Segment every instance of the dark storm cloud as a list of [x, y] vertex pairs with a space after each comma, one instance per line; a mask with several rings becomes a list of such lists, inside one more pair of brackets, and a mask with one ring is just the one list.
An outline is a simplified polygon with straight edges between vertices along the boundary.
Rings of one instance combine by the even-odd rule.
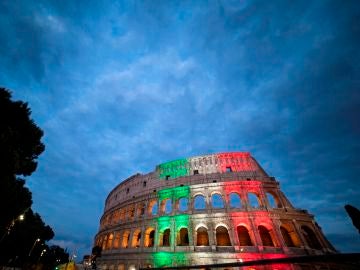
[[134, 173], [152, 171], [156, 164], [176, 158], [222, 151], [251, 151], [267, 171], [278, 178], [285, 193], [296, 207], [309, 209], [337, 249], [354, 252], [359, 241], [346, 241], [355, 232], [342, 207], [347, 203], [360, 207], [357, 176], [360, 172], [359, 163], [360, 69], [359, 65], [360, 7], [356, 1], [221, 1], [210, 3], [199, 1], [147, 1], [143, 3], [136, 1], [101, 2], [75, 1], [14, 1], [0, 5], [0, 83], [13, 90], [15, 98], [29, 101], [35, 120], [45, 132], [46, 151], [40, 158], [38, 171], [27, 181], [34, 195], [34, 207], [56, 231], [55, 243], [60, 243], [81, 253], [89, 252], [107, 194], [120, 181]]

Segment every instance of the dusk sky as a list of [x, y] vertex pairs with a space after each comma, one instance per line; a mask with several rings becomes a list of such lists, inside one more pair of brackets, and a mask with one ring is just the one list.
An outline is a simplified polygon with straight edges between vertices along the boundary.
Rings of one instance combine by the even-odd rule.
[[345, 203], [360, 207], [360, 6], [359, 1], [240, 1], [45, 1], [24, 1], [0, 1], [0, 85], [12, 90], [14, 100], [28, 101], [35, 122], [44, 132], [45, 151], [40, 157], [37, 171], [26, 181], [33, 194], [33, 208], [55, 231], [54, 242], [81, 256], [90, 253], [108, 193], [121, 181], [138, 172], [152, 172], [157, 164], [174, 159], [228, 151], [249, 151], [271, 176], [275, 176], [284, 192], [295, 207], [309, 210], [334, 246], [342, 252], [360, 252], [360, 237], [344, 210]]

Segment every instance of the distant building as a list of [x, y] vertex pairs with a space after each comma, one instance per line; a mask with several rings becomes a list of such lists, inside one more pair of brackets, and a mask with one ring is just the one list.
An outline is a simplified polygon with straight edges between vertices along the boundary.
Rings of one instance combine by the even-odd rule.
[[[325, 237], [311, 214], [304, 210], [294, 208], [280, 189], [278, 182], [267, 174], [249, 153], [236, 152], [200, 156], [176, 160], [158, 165], [154, 171], [147, 174], [136, 174], [125, 180], [111, 191], [106, 200], [104, 213], [100, 222], [100, 228], [95, 238], [95, 245], [103, 247], [102, 255], [96, 263], [102, 269], [117, 270], [184, 265], [196, 265], [245, 261], [270, 258], [279, 258], [297, 255], [337, 253]], [[241, 269], [311, 269], [304, 265], [279, 265], [262, 268], [251, 267]]]

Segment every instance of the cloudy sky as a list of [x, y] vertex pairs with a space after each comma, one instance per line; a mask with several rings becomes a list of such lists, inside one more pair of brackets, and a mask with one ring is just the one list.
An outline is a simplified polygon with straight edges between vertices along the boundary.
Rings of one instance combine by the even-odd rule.
[[97, 231], [106, 196], [115, 185], [134, 173], [152, 171], [156, 164], [178, 158], [224, 151], [250, 151], [269, 173], [278, 179], [284, 192], [296, 207], [307, 209], [314, 214], [325, 234], [338, 250], [345, 252], [359, 251], [360, 237], [342, 207], [347, 203], [360, 207], [359, 177], [360, 173], [360, 53], [360, 6], [358, 1], [215, 1], [23, 1], [0, 1], [0, 85], [12, 90], [14, 98], [29, 102], [35, 122], [44, 130], [46, 151], [40, 156], [38, 170], [26, 181], [33, 194], [33, 207], [54, 230], [56, 234], [54, 242], [77, 252], [79, 256], [90, 252], [93, 238]]

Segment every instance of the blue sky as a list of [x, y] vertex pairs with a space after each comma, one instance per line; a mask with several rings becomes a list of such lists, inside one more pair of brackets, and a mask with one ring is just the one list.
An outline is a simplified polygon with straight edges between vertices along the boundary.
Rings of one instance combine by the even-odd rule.
[[360, 22], [360, 5], [354, 1], [213, 1], [4, 1], [0, 3], [0, 84], [12, 90], [14, 98], [28, 101], [34, 120], [45, 131], [44, 142], [47, 150], [40, 156], [38, 170], [26, 180], [33, 194], [34, 208], [54, 230], [56, 234], [54, 242], [77, 252], [79, 256], [90, 251], [94, 235], [97, 231], [106, 196], [115, 185], [134, 173], [152, 171], [156, 164], [178, 158], [224, 151], [249, 151], [269, 173], [278, 179], [284, 192], [296, 207], [308, 209], [312, 213], [331, 242], [342, 252], [359, 251], [360, 240], [343, 207], [347, 203], [360, 207], [359, 175], [360, 129]]

